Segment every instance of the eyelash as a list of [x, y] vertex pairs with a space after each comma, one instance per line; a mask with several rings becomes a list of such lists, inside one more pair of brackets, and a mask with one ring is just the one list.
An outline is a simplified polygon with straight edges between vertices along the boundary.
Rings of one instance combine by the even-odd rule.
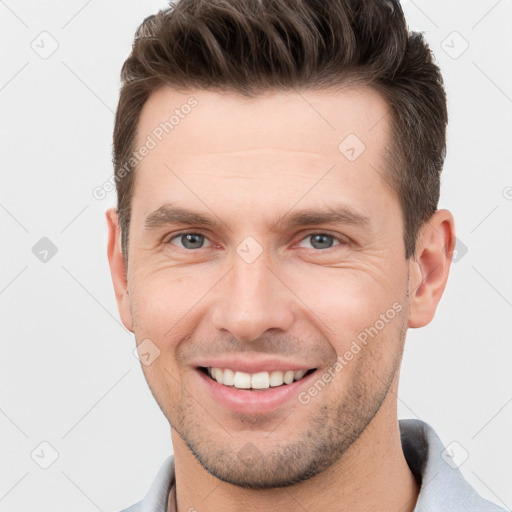
[[[310, 237], [314, 235], [324, 235], [332, 237], [332, 238], [339, 243], [325, 249], [307, 248], [316, 252], [326, 252], [339, 246], [343, 245], [347, 245], [350, 243], [349, 240], [343, 237], [340, 237], [330, 233], [322, 231], [313, 231], [300, 238], [299, 243]], [[205, 239], [210, 240], [207, 236], [197, 231], [183, 231], [173, 235], [164, 242], [164, 244], [171, 244], [172, 240], [180, 237], [186, 235], [191, 234], [203, 236]], [[192, 252], [197, 251], [201, 249], [206, 249], [203, 247], [196, 249], [188, 249], [180, 247], [182, 249], [188, 252]]]

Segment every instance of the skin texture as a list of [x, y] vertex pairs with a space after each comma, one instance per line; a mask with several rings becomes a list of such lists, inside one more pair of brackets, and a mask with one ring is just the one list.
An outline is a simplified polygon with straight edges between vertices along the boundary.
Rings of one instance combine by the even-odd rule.
[[[141, 145], [156, 127], [193, 96], [198, 103], [143, 159], [136, 171], [137, 180], [132, 204], [127, 273], [121, 252], [118, 219], [114, 208], [106, 212], [109, 231], [108, 255], [120, 314], [124, 325], [134, 333], [138, 344], [149, 339], [160, 355], [142, 370], [155, 398], [170, 424], [175, 455], [178, 510], [298, 510], [301, 506], [308, 510], [413, 510], [418, 490], [401, 450], [396, 409], [399, 369], [407, 327], [422, 327], [431, 321], [445, 286], [453, 250], [454, 228], [452, 214], [440, 209], [421, 230], [414, 258], [405, 260], [402, 216], [397, 195], [388, 184], [384, 168], [385, 147], [390, 144], [390, 127], [385, 100], [369, 87], [334, 91], [269, 92], [251, 99], [233, 94], [199, 91], [178, 92], [166, 87], [152, 94], [142, 112], [137, 133]], [[236, 412], [218, 402], [206, 388], [196, 366], [202, 360], [234, 356], [252, 360], [271, 357], [316, 369], [315, 378], [297, 390], [297, 396], [262, 414], [257, 409]], [[166, 203], [211, 217], [218, 225], [167, 224], [145, 230], [146, 217]], [[303, 226], [280, 225], [277, 221], [301, 210], [327, 211], [340, 205], [367, 220], [362, 224], [339, 220]], [[312, 397], [308, 388], [351, 349], [359, 334], [373, 326], [379, 328], [321, 390]], [[365, 150], [352, 162], [338, 147], [348, 134], [355, 134], [364, 144]], [[177, 234], [184, 231], [205, 236], [193, 248]], [[257, 257], [250, 263], [237, 251], [241, 246]], [[319, 248], [313, 235], [327, 234]]]

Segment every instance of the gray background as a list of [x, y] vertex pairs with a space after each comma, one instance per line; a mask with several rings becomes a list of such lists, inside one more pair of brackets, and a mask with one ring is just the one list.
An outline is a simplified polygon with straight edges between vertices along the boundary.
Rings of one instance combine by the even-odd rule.
[[[107, 230], [103, 211], [116, 203], [114, 191], [99, 201], [91, 191], [111, 177], [110, 148], [121, 66], [129, 52], [134, 31], [143, 18], [166, 5], [161, 1], [86, 1], [48, 2], [0, 0], [1, 52], [0, 100], [2, 104], [0, 219], [2, 229], [0, 291], [2, 330], [0, 427], [2, 432], [0, 511], [115, 511], [142, 498], [161, 463], [172, 450], [168, 425], [153, 400], [133, 352], [134, 339], [119, 320], [106, 257]], [[459, 1], [407, 0], [403, 4], [411, 29], [424, 32], [443, 71], [449, 100], [450, 124], [441, 205], [455, 213], [459, 241], [457, 259], [435, 320], [427, 328], [409, 331], [398, 403], [400, 417], [419, 417], [434, 426], [468, 480], [484, 496], [508, 508], [512, 507], [512, 388], [510, 384], [512, 288], [511, 284], [512, 154], [512, 0]]]

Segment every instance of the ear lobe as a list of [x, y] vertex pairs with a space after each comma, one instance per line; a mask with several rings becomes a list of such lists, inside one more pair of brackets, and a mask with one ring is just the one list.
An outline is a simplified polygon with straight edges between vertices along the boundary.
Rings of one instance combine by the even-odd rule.
[[411, 260], [410, 265], [409, 296], [410, 300], [409, 319], [408, 326], [412, 328], [422, 327], [431, 322], [446, 285], [455, 244], [455, 232], [453, 216], [448, 210], [438, 210], [422, 228], [417, 241], [415, 255]]
[[119, 226], [118, 215], [115, 208], [109, 208], [106, 212], [106, 217], [109, 235], [108, 236], [108, 245], [107, 252], [111, 274], [113, 284], [118, 308], [122, 322], [129, 331], [133, 332], [132, 324], [132, 320], [127, 283], [126, 267], [122, 253], [121, 244], [121, 231]]

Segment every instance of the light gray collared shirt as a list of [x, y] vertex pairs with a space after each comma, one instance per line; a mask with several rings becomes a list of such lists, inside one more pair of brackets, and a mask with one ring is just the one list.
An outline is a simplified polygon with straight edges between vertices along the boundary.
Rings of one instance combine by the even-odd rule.
[[[403, 451], [408, 464], [417, 480], [422, 483], [414, 512], [505, 512], [507, 511], [482, 498], [469, 484], [464, 478], [457, 466], [456, 461], [451, 459], [440, 439], [431, 427], [421, 420], [399, 420]], [[161, 467], [149, 491], [142, 501], [120, 512], [176, 512], [174, 459], [171, 455], [165, 461]]]

